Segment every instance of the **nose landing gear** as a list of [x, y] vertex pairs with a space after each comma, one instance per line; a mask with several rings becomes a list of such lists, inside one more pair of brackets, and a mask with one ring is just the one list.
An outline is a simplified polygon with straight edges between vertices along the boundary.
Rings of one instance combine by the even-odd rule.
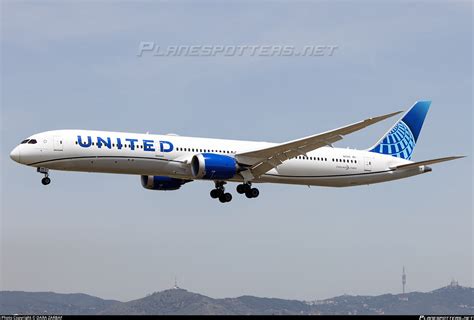
[[251, 183], [245, 183], [243, 184], [239, 184], [236, 189], [239, 194], [245, 194], [247, 198], [255, 198], [259, 196], [259, 191], [257, 188], [253, 188], [251, 187]]
[[40, 167], [38, 167], [37, 170], [37, 172], [44, 174], [44, 177], [41, 181], [43, 185], [49, 185], [51, 183], [51, 179], [49, 177], [49, 169]]

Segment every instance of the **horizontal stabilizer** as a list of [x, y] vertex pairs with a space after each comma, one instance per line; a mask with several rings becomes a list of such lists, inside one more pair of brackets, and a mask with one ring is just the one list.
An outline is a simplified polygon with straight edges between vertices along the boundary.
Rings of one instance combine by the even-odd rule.
[[428, 165], [442, 162], [454, 160], [466, 157], [464, 156], [451, 156], [453, 157], [448, 157], [435, 159], [422, 161], [418, 162], [396, 166], [392, 168], [397, 170], [401, 169], [405, 169], [416, 168], [420, 166]]

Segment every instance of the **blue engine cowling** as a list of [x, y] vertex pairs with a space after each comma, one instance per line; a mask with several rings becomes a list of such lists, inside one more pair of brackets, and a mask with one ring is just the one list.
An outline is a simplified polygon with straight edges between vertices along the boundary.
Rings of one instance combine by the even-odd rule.
[[223, 180], [228, 179], [234, 177], [237, 171], [238, 166], [235, 158], [228, 156], [211, 153], [201, 153], [193, 156], [191, 163], [191, 171], [194, 178], [201, 179]]
[[176, 190], [180, 188], [184, 184], [191, 181], [190, 180], [186, 180], [173, 178], [164, 176], [153, 176], [141, 175], [141, 183], [144, 188], [152, 190]]

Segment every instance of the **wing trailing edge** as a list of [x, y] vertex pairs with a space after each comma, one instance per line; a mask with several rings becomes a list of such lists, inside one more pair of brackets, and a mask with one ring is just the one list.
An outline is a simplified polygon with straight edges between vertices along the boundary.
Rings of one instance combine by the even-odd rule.
[[325, 146], [329, 146], [333, 143], [343, 139], [344, 136], [362, 129], [403, 112], [401, 111], [375, 117], [369, 118], [362, 121], [332, 130], [283, 143], [267, 148], [249, 151], [237, 154], [235, 157], [239, 163], [249, 168], [241, 172], [241, 174], [247, 182], [258, 177], [288, 160]]

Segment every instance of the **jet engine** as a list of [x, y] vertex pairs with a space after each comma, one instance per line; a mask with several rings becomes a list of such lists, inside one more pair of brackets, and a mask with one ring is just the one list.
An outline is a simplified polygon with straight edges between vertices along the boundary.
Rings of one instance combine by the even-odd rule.
[[191, 162], [191, 170], [193, 178], [201, 179], [220, 180], [224, 180], [232, 178], [236, 174], [238, 166], [237, 161], [233, 157], [211, 153], [199, 153], [201, 154], [194, 155]]
[[176, 190], [180, 188], [184, 184], [191, 181], [190, 180], [186, 180], [173, 178], [164, 176], [155, 176], [141, 175], [141, 183], [144, 188], [152, 190]]

